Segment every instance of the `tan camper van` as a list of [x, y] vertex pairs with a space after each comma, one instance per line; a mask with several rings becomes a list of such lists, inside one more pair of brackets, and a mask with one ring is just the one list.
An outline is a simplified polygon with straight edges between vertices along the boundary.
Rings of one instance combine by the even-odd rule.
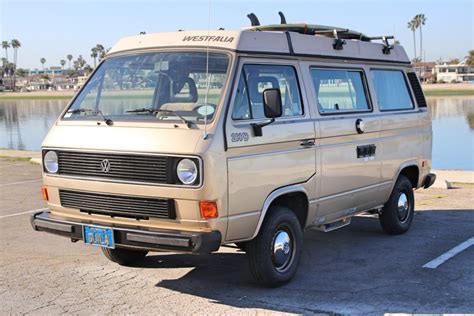
[[251, 271], [257, 282], [269, 286], [278, 286], [290, 280], [295, 274], [302, 251], [304, 229], [330, 231], [349, 224], [352, 216], [367, 212], [378, 215], [383, 230], [390, 234], [401, 234], [409, 229], [414, 213], [414, 189], [430, 187], [436, 176], [430, 173], [432, 136], [430, 119], [421, 87], [404, 49], [389, 37], [371, 38], [358, 32], [332, 27], [296, 24], [261, 26], [255, 23], [252, 27], [239, 31], [186, 31], [132, 36], [120, 40], [110, 51], [58, 119], [43, 142], [43, 196], [48, 202], [48, 211], [33, 214], [32, 228], [101, 247], [106, 258], [122, 265], [136, 264], [150, 251], [205, 253], [216, 251], [223, 245], [235, 244], [248, 254]]

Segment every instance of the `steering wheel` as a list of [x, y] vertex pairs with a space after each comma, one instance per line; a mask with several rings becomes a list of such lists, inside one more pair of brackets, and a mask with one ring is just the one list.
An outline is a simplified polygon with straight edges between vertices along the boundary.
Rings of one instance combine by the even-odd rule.
[[202, 119], [207, 117], [207, 119], [211, 118], [214, 115], [217, 105], [209, 103], [199, 103], [193, 108], [193, 112], [195, 112], [198, 114], [198, 118], [202, 118]]

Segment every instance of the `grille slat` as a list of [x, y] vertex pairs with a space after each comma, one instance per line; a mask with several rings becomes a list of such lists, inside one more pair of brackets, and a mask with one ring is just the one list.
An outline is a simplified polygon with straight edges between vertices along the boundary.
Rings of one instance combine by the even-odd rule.
[[138, 197], [103, 194], [64, 190], [59, 190], [61, 205], [64, 207], [78, 209], [82, 212], [107, 215], [111, 216], [135, 218], [147, 219], [151, 217], [160, 218], [175, 219], [176, 217], [174, 206], [174, 201], [169, 199], [159, 199], [144, 197]]
[[[65, 175], [78, 176], [117, 180], [164, 184], [168, 184], [172, 182], [168, 178], [168, 173], [167, 169], [169, 157], [164, 156], [153, 156], [130, 154], [100, 153], [77, 152], [69, 151], [58, 151], [59, 171], [59, 175]], [[108, 160], [110, 164], [110, 170], [107, 172], [103, 172], [101, 164], [103, 160]]]

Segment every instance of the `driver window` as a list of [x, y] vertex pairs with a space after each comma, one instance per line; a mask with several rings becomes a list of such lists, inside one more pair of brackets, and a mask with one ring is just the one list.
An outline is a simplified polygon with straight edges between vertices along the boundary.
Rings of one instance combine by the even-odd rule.
[[260, 119], [265, 118], [263, 107], [263, 91], [266, 89], [275, 88], [280, 90], [282, 99], [283, 113], [282, 117], [301, 116], [303, 112], [299, 88], [295, 70], [292, 66], [272, 65], [244, 65], [239, 81], [232, 114], [233, 120]]

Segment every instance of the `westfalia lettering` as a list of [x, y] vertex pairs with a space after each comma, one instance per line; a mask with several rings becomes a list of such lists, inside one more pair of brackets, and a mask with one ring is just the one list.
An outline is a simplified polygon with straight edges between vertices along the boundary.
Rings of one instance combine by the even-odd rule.
[[198, 41], [203, 42], [201, 41], [218, 42], [222, 42], [229, 43], [233, 41], [234, 39], [234, 37], [224, 36], [185, 36], [183, 39], [183, 41]]

